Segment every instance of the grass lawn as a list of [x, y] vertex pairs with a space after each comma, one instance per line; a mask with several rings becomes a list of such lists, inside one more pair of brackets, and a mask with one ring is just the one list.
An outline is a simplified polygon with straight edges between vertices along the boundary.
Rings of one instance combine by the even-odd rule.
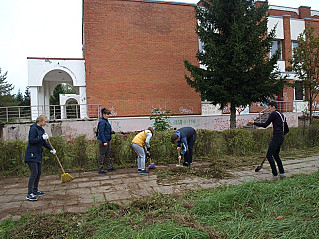
[[310, 175], [301, 175], [274, 182], [250, 182], [238, 186], [222, 187], [215, 189], [193, 191], [176, 195], [167, 195], [157, 194], [150, 197], [134, 201], [127, 205], [123, 206], [107, 203], [96, 203], [92, 209], [85, 213], [76, 215], [68, 213], [62, 213], [55, 215], [38, 215], [24, 216], [17, 221], [8, 220], [0, 222], [0, 238], [7, 238], [129, 238], [162, 239], [173, 238], [286, 238], [319, 238], [319, 171]]

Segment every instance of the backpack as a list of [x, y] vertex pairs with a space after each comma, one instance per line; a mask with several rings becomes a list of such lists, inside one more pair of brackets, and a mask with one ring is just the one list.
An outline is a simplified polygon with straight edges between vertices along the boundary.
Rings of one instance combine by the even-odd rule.
[[99, 123], [98, 123], [95, 133], [96, 137], [98, 137], [99, 131]]
[[276, 111], [279, 115], [280, 116], [283, 123], [283, 131], [285, 136], [289, 131], [289, 128], [287, 122], [286, 121], [286, 117], [282, 114], [277, 111]]

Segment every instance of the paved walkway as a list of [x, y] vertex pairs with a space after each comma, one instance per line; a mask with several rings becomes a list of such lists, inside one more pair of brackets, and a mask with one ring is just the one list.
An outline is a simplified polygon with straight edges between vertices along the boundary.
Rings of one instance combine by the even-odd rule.
[[[213, 188], [223, 185], [233, 185], [252, 180], [267, 180], [272, 177], [269, 165], [266, 161], [262, 170], [257, 173], [253, 172], [256, 166], [251, 166], [245, 170], [237, 171], [229, 171], [232, 177], [225, 179], [206, 179], [193, 176], [186, 179], [168, 183], [158, 183], [157, 176], [153, 173], [147, 176], [143, 176], [138, 174], [135, 169], [125, 169], [103, 175], [99, 175], [95, 172], [90, 172], [70, 174], [76, 178], [73, 181], [61, 184], [59, 176], [43, 176], [40, 180], [40, 190], [46, 193], [46, 195], [38, 198], [38, 201], [32, 202], [25, 199], [26, 195], [28, 178], [9, 178], [1, 179], [0, 186], [3, 190], [0, 196], [0, 220], [8, 218], [18, 219], [22, 214], [37, 213], [57, 213], [62, 211], [78, 213], [86, 211], [96, 201], [105, 201], [120, 203], [130, 200], [152, 195], [154, 193], [161, 193], [165, 194], [178, 193], [191, 189], [202, 188], [206, 189]], [[319, 168], [319, 156], [315, 156], [298, 160], [287, 160], [283, 162], [287, 177], [297, 174], [304, 174], [316, 172]], [[193, 167], [201, 166], [201, 163], [194, 163]], [[168, 166], [162, 166], [163, 169]]]

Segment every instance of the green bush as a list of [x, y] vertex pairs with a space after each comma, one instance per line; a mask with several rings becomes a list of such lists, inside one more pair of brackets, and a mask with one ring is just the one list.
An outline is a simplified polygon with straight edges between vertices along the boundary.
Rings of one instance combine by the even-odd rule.
[[306, 145], [312, 147], [310, 146], [315, 146], [319, 145], [319, 127], [316, 123], [316, 125], [311, 125], [306, 129], [305, 142]]
[[27, 144], [20, 140], [12, 141], [5, 141], [1, 139], [0, 142], [0, 170], [5, 172], [8, 171], [13, 171], [18, 168], [20, 168], [24, 166], [24, 157], [26, 149]]
[[224, 155], [227, 151], [227, 147], [224, 139], [223, 132], [214, 131], [210, 130], [206, 130], [200, 129], [201, 130], [197, 130], [197, 137], [196, 142], [194, 148], [194, 154], [198, 157], [206, 158], [210, 158], [214, 157], [215, 158]]
[[232, 130], [227, 130], [223, 132], [225, 137], [226, 145], [228, 153], [229, 154], [241, 155], [245, 155], [250, 154], [253, 150], [254, 145], [255, 143], [254, 141], [252, 132], [247, 130], [237, 129], [230, 129]]
[[[272, 129], [251, 130], [239, 129], [233, 129], [220, 132], [209, 130], [197, 130], [197, 137], [194, 149], [195, 161], [206, 160], [217, 162], [217, 159], [222, 161], [231, 155], [242, 156], [265, 153], [267, 149], [272, 136]], [[99, 149], [97, 140], [88, 140], [85, 135], [75, 138], [71, 141], [67, 141], [61, 137], [51, 137], [50, 139], [65, 170], [70, 172], [71, 171], [97, 170], [97, 165], [99, 153]], [[27, 142], [19, 141], [8, 141], [0, 140], [0, 175], [24, 175], [29, 173], [28, 168], [24, 163], [24, 156], [27, 145]], [[124, 134], [117, 133], [112, 137], [111, 154], [111, 161], [115, 167], [122, 168], [131, 167], [135, 167], [137, 156], [130, 143], [137, 132]], [[150, 141], [151, 147], [151, 156], [153, 161], [157, 164], [177, 163], [177, 157], [176, 145], [171, 143], [170, 138], [173, 131], [162, 131], [155, 134]], [[319, 145], [319, 124], [314, 124], [304, 129], [302, 128], [290, 128], [290, 132], [286, 135], [284, 143], [282, 147], [283, 150], [298, 149], [305, 149]], [[43, 150], [43, 165], [44, 171], [52, 173], [61, 172], [55, 157], [46, 149]]]

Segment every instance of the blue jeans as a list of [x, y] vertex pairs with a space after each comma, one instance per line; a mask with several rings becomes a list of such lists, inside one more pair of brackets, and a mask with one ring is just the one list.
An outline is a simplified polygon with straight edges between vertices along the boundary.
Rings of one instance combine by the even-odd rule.
[[282, 174], [284, 173], [284, 169], [279, 155], [281, 146], [284, 141], [284, 134], [274, 134], [269, 146], [266, 156], [270, 164], [272, 170], [272, 174], [275, 176], [279, 175], [278, 174], [276, 167], [275, 162], [276, 161], [280, 174]]
[[28, 194], [35, 193], [38, 191], [38, 186], [40, 178], [40, 176], [42, 172], [42, 163], [32, 162], [27, 162], [28, 165], [31, 172], [30, 179], [29, 177], [28, 190]]

